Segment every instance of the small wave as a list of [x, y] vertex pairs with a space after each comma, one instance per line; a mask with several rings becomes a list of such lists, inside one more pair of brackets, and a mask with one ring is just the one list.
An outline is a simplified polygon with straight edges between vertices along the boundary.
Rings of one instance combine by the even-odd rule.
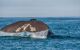
[[27, 36], [27, 32], [23, 32], [17, 33], [12, 33], [0, 31], [0, 36], [22, 36], [23, 37]]
[[79, 41], [80, 37], [74, 37], [70, 36], [58, 35], [53, 35], [55, 36], [51, 36], [50, 38], [55, 39], [78, 39]]

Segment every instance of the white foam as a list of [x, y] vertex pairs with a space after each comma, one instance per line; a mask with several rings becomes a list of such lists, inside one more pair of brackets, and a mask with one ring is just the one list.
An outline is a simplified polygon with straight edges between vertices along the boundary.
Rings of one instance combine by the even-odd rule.
[[45, 31], [35, 32], [25, 32], [15, 33], [11, 33], [0, 31], [0, 36], [17, 36], [26, 37], [30, 36], [32, 38], [43, 38], [41, 39], [47, 38], [48, 30], [43, 30]]

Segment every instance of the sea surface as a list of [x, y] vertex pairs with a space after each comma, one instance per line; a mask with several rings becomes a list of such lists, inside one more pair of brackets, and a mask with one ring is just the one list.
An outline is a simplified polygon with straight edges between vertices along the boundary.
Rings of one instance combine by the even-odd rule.
[[[53, 37], [50, 37], [46, 39], [37, 39], [22, 37], [11, 37], [3, 36], [5, 37], [1, 36], [0, 37], [0, 50], [80, 50], [80, 18], [34, 18], [41, 21], [42, 21], [48, 25], [50, 30], [51, 30], [54, 35]], [[8, 18], [0, 18], [0, 29], [6, 26], [7, 25], [11, 24], [17, 21], [29, 21], [30, 19], [34, 19], [33, 18], [19, 17], [21, 18], [15, 17], [10, 18], [6, 17]]]

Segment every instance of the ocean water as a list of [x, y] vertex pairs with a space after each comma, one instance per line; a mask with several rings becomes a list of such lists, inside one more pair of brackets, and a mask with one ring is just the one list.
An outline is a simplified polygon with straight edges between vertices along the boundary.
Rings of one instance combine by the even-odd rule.
[[[50, 37], [46, 39], [35, 39], [23, 37], [8, 37], [4, 36], [6, 37], [0, 36], [0, 50], [80, 50], [80, 18], [35, 18], [38, 20], [42, 21], [47, 24], [54, 35], [53, 37]], [[0, 18], [0, 29], [6, 26], [7, 25], [8, 25], [17, 21], [27, 21], [33, 18], [27, 18], [23, 17], [25, 18], [21, 17], [22, 18], [15, 17], [17, 18]]]

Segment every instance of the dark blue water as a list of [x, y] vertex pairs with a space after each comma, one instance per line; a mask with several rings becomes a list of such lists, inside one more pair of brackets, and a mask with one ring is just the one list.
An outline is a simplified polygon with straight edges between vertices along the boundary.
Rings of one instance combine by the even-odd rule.
[[[35, 18], [42, 21], [48, 25], [50, 29], [54, 34], [54, 36], [50, 38], [46, 39], [35, 39], [23, 37], [0, 37], [0, 50], [80, 50], [80, 19], [78, 18]], [[7, 25], [8, 25], [17, 21], [27, 21], [33, 18], [0, 18], [0, 29], [6, 26]]]

